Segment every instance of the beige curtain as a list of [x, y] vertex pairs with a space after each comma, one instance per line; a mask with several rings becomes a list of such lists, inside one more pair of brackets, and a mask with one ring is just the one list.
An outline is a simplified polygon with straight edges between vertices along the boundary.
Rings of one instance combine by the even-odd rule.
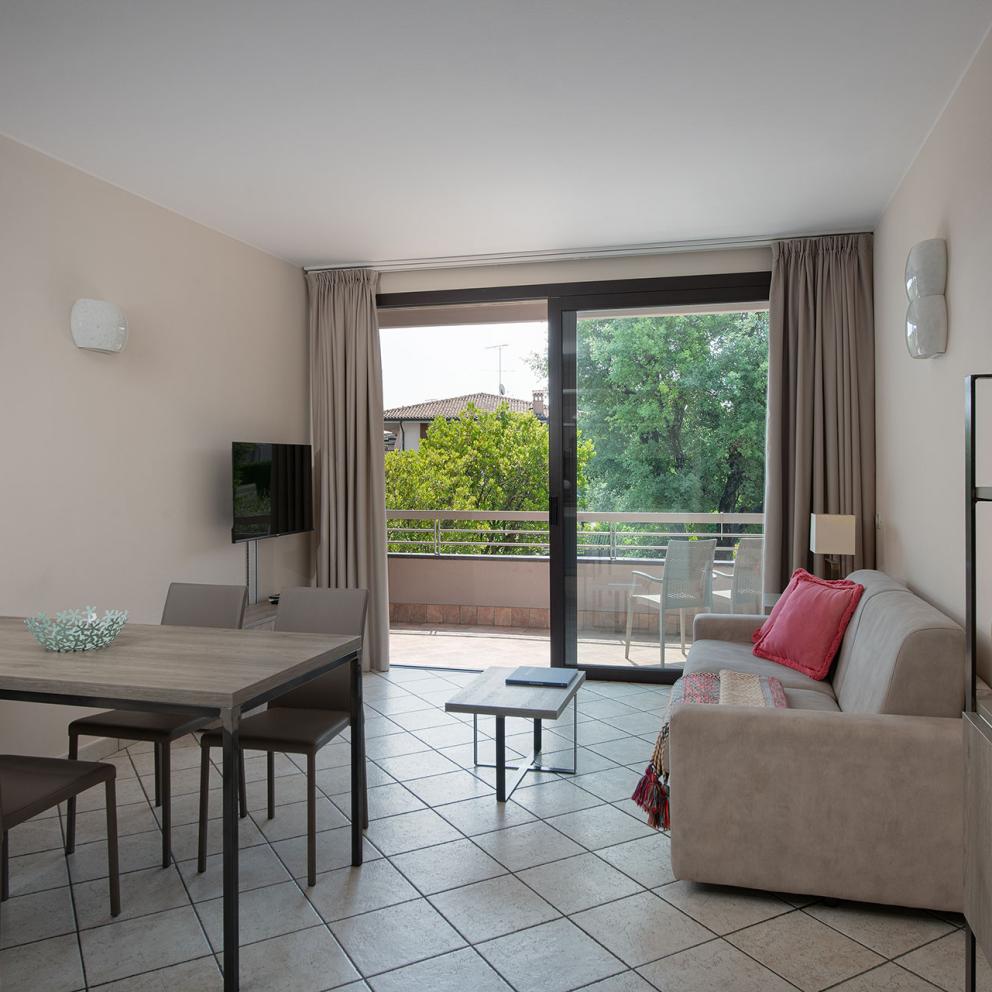
[[367, 588], [370, 594], [364, 665], [374, 670], [385, 671], [389, 665], [388, 590], [385, 517], [382, 377], [378, 326], [375, 299], [379, 273], [369, 270], [339, 270], [308, 273], [311, 424], [315, 466], [315, 514], [318, 533], [315, 568], [317, 587]]
[[855, 514], [857, 534], [856, 555], [841, 559], [843, 572], [875, 565], [874, 329], [873, 320], [872, 235], [862, 234], [782, 241], [772, 245], [765, 509], [766, 527], [764, 572], [766, 592], [781, 592], [791, 572], [800, 565], [824, 576], [825, 561], [809, 552], [809, 518], [811, 513]]

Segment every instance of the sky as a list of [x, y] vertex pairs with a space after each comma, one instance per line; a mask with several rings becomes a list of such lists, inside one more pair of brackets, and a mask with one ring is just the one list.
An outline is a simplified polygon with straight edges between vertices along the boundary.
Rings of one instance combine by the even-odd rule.
[[533, 390], [546, 388], [546, 383], [527, 366], [526, 359], [532, 352], [544, 353], [547, 339], [547, 324], [542, 322], [417, 328], [387, 328], [380, 331], [385, 408], [479, 392], [498, 393], [499, 373], [498, 351], [490, 346], [506, 344], [502, 351], [502, 381], [508, 397], [531, 400]]

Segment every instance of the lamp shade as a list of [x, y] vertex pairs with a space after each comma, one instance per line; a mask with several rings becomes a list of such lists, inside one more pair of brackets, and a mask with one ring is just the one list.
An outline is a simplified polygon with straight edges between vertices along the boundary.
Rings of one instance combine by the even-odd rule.
[[854, 555], [856, 547], [855, 516], [835, 514], [810, 514], [810, 551], [816, 554], [827, 555]]

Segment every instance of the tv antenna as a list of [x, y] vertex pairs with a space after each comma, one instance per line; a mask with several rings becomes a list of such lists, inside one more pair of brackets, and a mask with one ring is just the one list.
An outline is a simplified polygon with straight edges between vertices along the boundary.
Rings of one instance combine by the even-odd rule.
[[498, 392], [500, 396], [506, 396], [506, 391], [502, 381], [502, 350], [510, 345], [504, 343], [492, 346], [487, 346], [485, 350], [497, 350], [498, 354]]

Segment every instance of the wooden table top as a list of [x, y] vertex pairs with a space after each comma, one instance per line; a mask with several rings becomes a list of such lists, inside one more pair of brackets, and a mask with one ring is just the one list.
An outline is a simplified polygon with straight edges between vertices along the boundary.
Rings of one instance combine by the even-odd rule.
[[586, 679], [585, 672], [577, 671], [567, 688], [508, 685], [504, 681], [515, 669], [503, 667], [494, 667], [488, 669], [454, 695], [445, 705], [445, 711], [497, 716], [549, 720], [558, 719]]
[[20, 618], [0, 618], [0, 692], [24, 692], [103, 699], [109, 701], [228, 709], [241, 705], [333, 661], [346, 658], [362, 648], [360, 637], [212, 628], [127, 624], [109, 647], [93, 651], [69, 653], [47, 652], [37, 643]]

